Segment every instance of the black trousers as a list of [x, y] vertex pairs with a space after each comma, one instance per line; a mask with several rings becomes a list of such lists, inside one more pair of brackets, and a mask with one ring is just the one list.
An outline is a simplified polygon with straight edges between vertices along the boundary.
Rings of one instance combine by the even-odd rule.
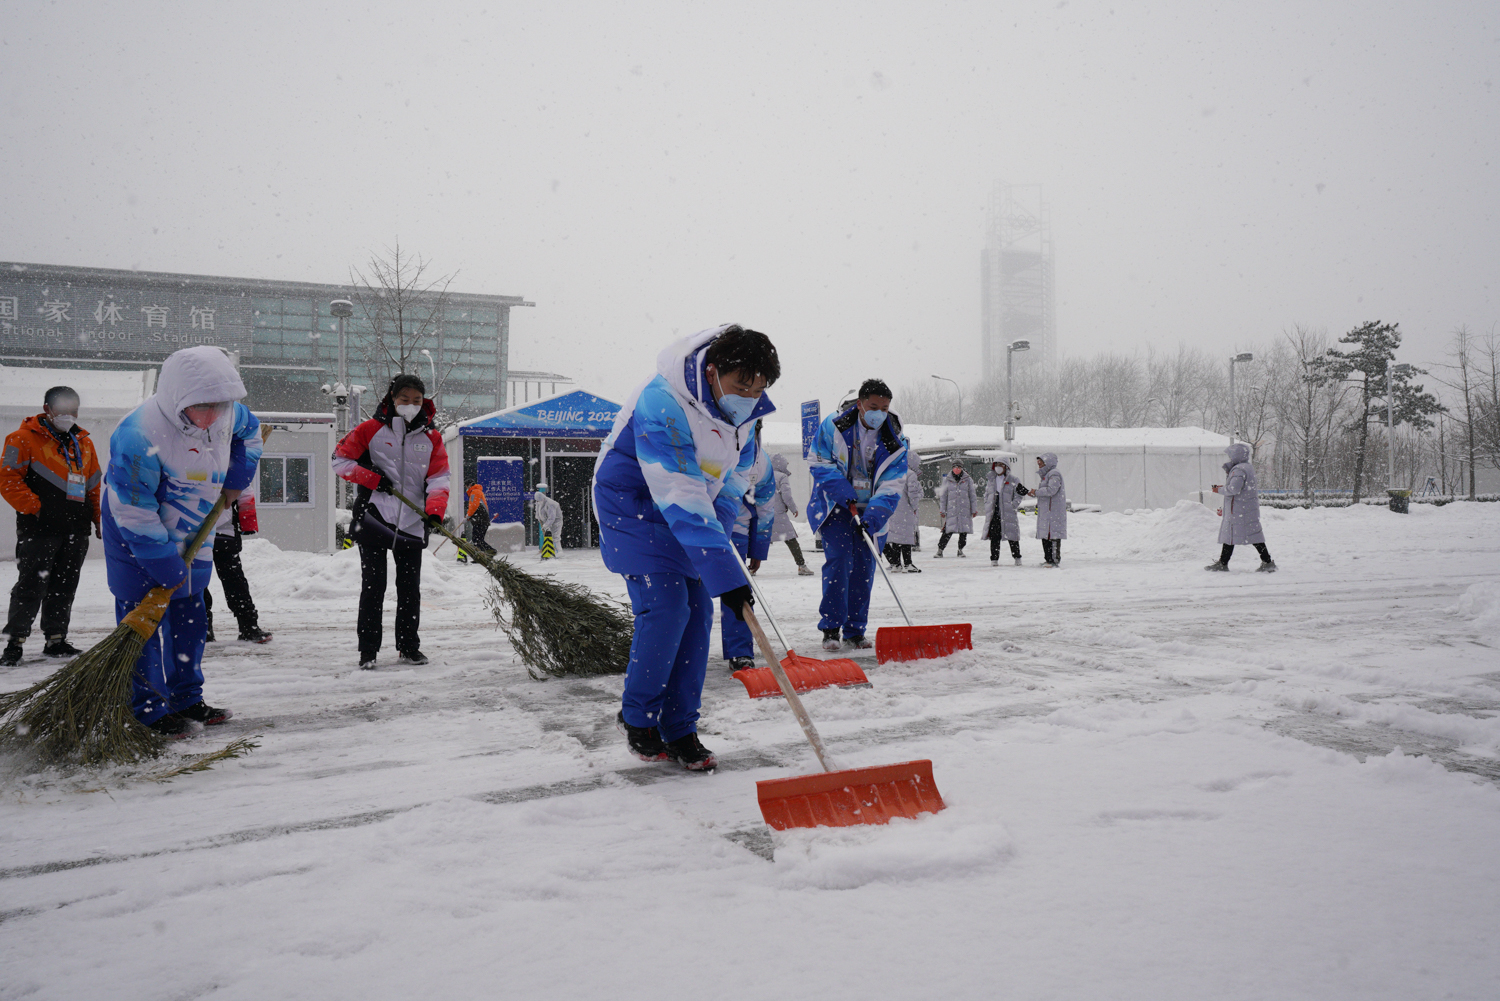
[[1061, 539], [1042, 539], [1042, 543], [1044, 551], [1044, 558], [1046, 562], [1055, 563], [1060, 563], [1061, 555]]
[[908, 544], [887, 543], [884, 554], [891, 566], [912, 565], [911, 552], [913, 547]]
[[[1233, 554], [1234, 546], [1230, 544], [1222, 544], [1220, 563], [1228, 564]], [[1272, 562], [1267, 545], [1263, 543], [1255, 543], [1254, 546], [1261, 558], [1263, 562]]]
[[486, 554], [493, 554], [497, 551], [488, 544], [486, 536], [490, 523], [490, 518], [486, 510], [482, 509], [468, 521], [470, 543], [477, 549]]
[[[942, 552], [951, 538], [955, 533], [943, 531], [940, 536], [938, 544], [938, 552]], [[959, 540], [957, 548], [961, 552], [965, 547], [968, 533], [957, 533]]]
[[805, 565], [805, 559], [798, 540], [794, 538], [784, 541], [794, 559], [795, 563], [800, 567]]
[[[1003, 540], [993, 536], [990, 540], [990, 557], [992, 561], [999, 559], [1001, 545]], [[1021, 558], [1021, 552], [1019, 540], [1008, 540], [1012, 557], [1016, 559]]]
[[41, 630], [44, 637], [66, 636], [70, 624], [72, 607], [83, 563], [89, 547], [89, 535], [85, 532], [68, 536], [38, 536], [18, 540], [16, 546], [18, 578], [11, 592], [8, 621], [3, 631], [14, 641], [22, 642], [30, 635], [33, 621], [41, 610]]
[[419, 651], [420, 599], [420, 574], [422, 558], [425, 547], [421, 542], [403, 541], [390, 542], [360, 540], [358, 544], [361, 564], [362, 582], [357, 623], [357, 633], [361, 659], [371, 659], [380, 650], [383, 639], [382, 607], [387, 585], [388, 553], [393, 555], [396, 568], [396, 596], [395, 643], [398, 653], [413, 654]]
[[[213, 559], [216, 575], [223, 589], [229, 609], [236, 619], [240, 634], [244, 634], [258, 628], [258, 612], [252, 598], [240, 556], [243, 546], [243, 540], [237, 536], [215, 536], [213, 550]], [[203, 592], [209, 633], [213, 634], [212, 597], [207, 588]]]

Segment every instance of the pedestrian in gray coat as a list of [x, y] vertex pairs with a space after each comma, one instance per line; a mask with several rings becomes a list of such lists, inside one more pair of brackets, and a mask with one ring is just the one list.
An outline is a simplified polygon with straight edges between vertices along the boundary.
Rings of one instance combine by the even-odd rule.
[[990, 541], [991, 564], [998, 567], [1001, 541], [1008, 541], [1015, 565], [1021, 565], [1021, 556], [1017, 510], [1023, 497], [1029, 492], [1017, 477], [1011, 474], [1009, 461], [998, 460], [992, 463], [984, 494], [983, 509], [987, 519], [983, 538]]
[[959, 536], [957, 555], [963, 557], [968, 534], [973, 531], [973, 519], [979, 512], [978, 494], [973, 478], [966, 474], [962, 466], [956, 464], [950, 473], [944, 476], [938, 492], [938, 502], [942, 525], [942, 529], [935, 558], [942, 558], [947, 543], [955, 533]]
[[919, 505], [924, 494], [918, 469], [909, 466], [899, 495], [896, 509], [887, 522], [887, 540], [885, 554], [894, 572], [921, 573], [920, 569], [912, 563], [911, 550], [916, 541]]
[[771, 538], [772, 542], [785, 542], [798, 568], [798, 575], [812, 575], [813, 571], [806, 565], [792, 518], [800, 516], [789, 483], [789, 465], [784, 455], [777, 453], [770, 458], [775, 480], [775, 492], [772, 499], [772, 508], [774, 516]]
[[1250, 447], [1247, 443], [1233, 442], [1225, 450], [1229, 460], [1223, 464], [1227, 481], [1222, 485], [1212, 485], [1213, 492], [1223, 494], [1222, 520], [1218, 539], [1222, 547], [1220, 559], [1204, 568], [1210, 571], [1226, 571], [1235, 545], [1254, 545], [1262, 560], [1257, 572], [1273, 572], [1278, 568], [1269, 553], [1260, 521], [1258, 494], [1254, 470], [1250, 462]]
[[1057, 467], [1057, 456], [1049, 451], [1038, 456], [1039, 483], [1033, 492], [1037, 498], [1037, 523], [1036, 538], [1042, 540], [1044, 552], [1044, 568], [1054, 568], [1060, 566], [1061, 554], [1060, 542], [1067, 537], [1067, 518], [1068, 508], [1063, 478]]

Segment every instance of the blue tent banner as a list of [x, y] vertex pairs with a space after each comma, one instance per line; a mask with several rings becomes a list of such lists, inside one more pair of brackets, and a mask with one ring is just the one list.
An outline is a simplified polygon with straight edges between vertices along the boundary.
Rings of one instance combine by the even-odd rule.
[[606, 438], [620, 409], [620, 405], [583, 391], [574, 391], [497, 412], [459, 425], [459, 435], [466, 437], [581, 438]]

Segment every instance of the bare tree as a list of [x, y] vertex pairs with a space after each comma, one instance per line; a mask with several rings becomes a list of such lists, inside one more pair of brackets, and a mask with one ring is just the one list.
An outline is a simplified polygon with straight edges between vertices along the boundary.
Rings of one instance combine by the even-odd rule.
[[1453, 331], [1448, 354], [1453, 363], [1441, 366], [1452, 374], [1449, 378], [1436, 381], [1454, 391], [1463, 416], [1454, 416], [1451, 420], [1463, 429], [1468, 471], [1468, 500], [1476, 500], [1476, 459], [1478, 455], [1478, 437], [1480, 430], [1477, 425], [1476, 399], [1480, 390], [1477, 352], [1473, 337], [1463, 324]]
[[1500, 469], [1500, 343], [1493, 329], [1475, 349], [1475, 414], [1474, 419], [1476, 452]]
[[[380, 390], [397, 374], [437, 374], [426, 394], [441, 403], [442, 384], [459, 360], [467, 344], [454, 346], [457, 350], [446, 351], [442, 338], [442, 324], [448, 304], [448, 289], [456, 274], [430, 276], [430, 262], [421, 256], [405, 255], [398, 241], [382, 255], [372, 255], [365, 271], [350, 269], [356, 307], [366, 326], [366, 336], [354, 340]], [[429, 365], [423, 350], [428, 351], [433, 360]]]

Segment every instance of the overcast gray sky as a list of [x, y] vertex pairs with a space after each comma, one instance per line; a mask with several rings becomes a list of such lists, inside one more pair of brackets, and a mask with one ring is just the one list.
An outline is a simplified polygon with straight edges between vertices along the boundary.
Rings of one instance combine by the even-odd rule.
[[0, 92], [5, 124], [0, 259], [329, 282], [396, 238], [473, 292], [527, 295], [538, 307], [514, 315], [512, 366], [570, 373], [586, 388], [620, 400], [673, 335], [731, 320], [765, 330], [779, 344], [785, 375], [773, 395], [787, 413], [804, 397], [832, 398], [870, 374], [901, 385], [935, 372], [971, 383], [979, 365], [978, 255], [992, 182], [1043, 183], [1053, 209], [1061, 352], [1194, 344], [1225, 351], [1264, 341], [1298, 321], [1338, 334], [1369, 318], [1402, 323], [1405, 361], [1435, 361], [1455, 324], [1486, 333], [1499, 319], [1500, 4], [1490, 3], [736, 3], [193, 3], [10, 3], [0, 24]]

